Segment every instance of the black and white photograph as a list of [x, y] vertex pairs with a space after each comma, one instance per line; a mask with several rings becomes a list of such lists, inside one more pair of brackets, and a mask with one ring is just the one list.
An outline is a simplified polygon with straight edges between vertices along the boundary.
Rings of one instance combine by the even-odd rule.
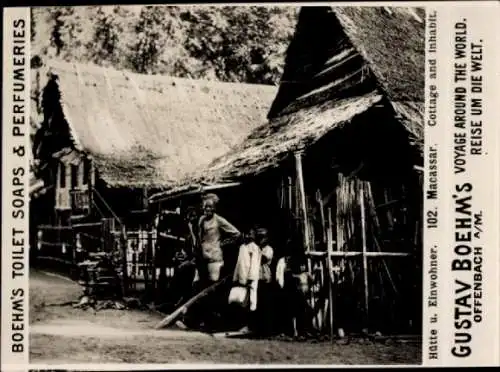
[[142, 5], [30, 7], [31, 54], [30, 59], [29, 310], [29, 359], [33, 364], [204, 364], [415, 365], [422, 364], [424, 122], [426, 13], [425, 8], [389, 6], [270, 5]]

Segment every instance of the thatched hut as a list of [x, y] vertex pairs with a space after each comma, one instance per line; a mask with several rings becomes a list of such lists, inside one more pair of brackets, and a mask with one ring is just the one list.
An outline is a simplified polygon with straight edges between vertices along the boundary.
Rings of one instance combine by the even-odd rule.
[[[44, 85], [42, 104], [44, 117], [34, 145], [35, 158], [39, 161], [39, 172], [50, 164], [57, 164], [50, 175], [45, 173], [48, 183], [57, 183], [66, 187], [56, 187], [56, 194], [72, 190], [86, 191], [89, 186], [96, 189], [119, 217], [132, 210], [142, 210], [149, 194], [169, 187], [195, 168], [205, 165], [243, 139], [263, 119], [275, 92], [275, 87], [269, 86], [203, 81], [152, 75], [142, 75], [89, 65], [51, 61], [48, 64], [48, 79]], [[64, 194], [56, 204], [56, 209], [70, 210], [72, 205]]]
[[[246, 139], [206, 167], [199, 168], [169, 190], [155, 195], [150, 199], [164, 205], [194, 203], [193, 195], [218, 186], [224, 214], [240, 227], [256, 223], [267, 226], [273, 233], [275, 248], [287, 254], [298, 245], [308, 258], [309, 269], [314, 278], [311, 301], [317, 315], [316, 324], [320, 328], [328, 323], [324, 308], [337, 311], [330, 323], [353, 330], [362, 326], [381, 331], [418, 331], [420, 319], [421, 190], [419, 169], [422, 163], [424, 80], [424, 15], [422, 9], [369, 7], [303, 7], [300, 13], [294, 37], [288, 49], [282, 81], [268, 115], [268, 122], [252, 131]], [[327, 306], [328, 271], [332, 273], [334, 283], [328, 300], [336, 306]]]
[[150, 228], [153, 219], [148, 208], [148, 197], [178, 182], [187, 173], [223, 154], [240, 141], [259, 123], [263, 121], [276, 89], [270, 86], [203, 81], [153, 75], [143, 75], [84, 64], [50, 61], [39, 71], [46, 70], [46, 74], [37, 74], [42, 91], [38, 96], [43, 118], [33, 140], [33, 149], [36, 178], [44, 182], [43, 193], [33, 193], [31, 221], [33, 239], [32, 244], [38, 247], [40, 257], [49, 256], [70, 264], [75, 264], [75, 250], [110, 249], [117, 241], [111, 231], [135, 231], [138, 244], [149, 242], [151, 234], [143, 236], [141, 231]]

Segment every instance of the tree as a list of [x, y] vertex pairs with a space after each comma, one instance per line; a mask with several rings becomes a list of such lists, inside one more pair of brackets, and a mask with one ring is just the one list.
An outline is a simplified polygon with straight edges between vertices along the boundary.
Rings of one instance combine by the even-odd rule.
[[97, 64], [110, 64], [116, 67], [123, 67], [124, 54], [126, 54], [126, 48], [122, 45], [121, 38], [129, 32], [129, 20], [131, 16], [130, 12], [125, 7], [119, 6], [111, 7], [98, 7], [96, 12], [92, 38], [86, 47], [88, 51], [89, 60]]
[[212, 7], [208, 6], [188, 9], [182, 14], [183, 19], [188, 22], [189, 36], [186, 40], [186, 48], [192, 56], [201, 61], [205, 67], [205, 71], [215, 70], [218, 79], [228, 81], [242, 81], [254, 83], [276, 84], [281, 76], [285, 50], [293, 34], [296, 17], [296, 9], [292, 8], [254, 6], [250, 7], [237, 7], [233, 6], [219, 7]]
[[71, 7], [54, 7], [48, 9], [48, 20], [51, 25], [50, 34], [50, 46], [53, 51], [48, 51], [49, 56], [51, 55], [68, 60], [79, 60], [85, 57], [85, 34], [89, 29], [90, 20], [86, 9]]
[[[294, 31], [297, 9], [289, 7], [249, 6], [192, 6], [157, 6], [104, 6], [35, 8], [36, 20], [32, 34], [35, 39], [33, 52], [43, 57], [57, 57], [84, 63], [91, 62], [142, 73], [168, 74], [174, 76], [238, 82], [274, 84], [278, 83], [282, 73], [285, 53]], [[43, 35], [51, 36], [45, 40]]]
[[51, 14], [53, 19], [54, 23], [50, 37], [50, 46], [55, 48], [55, 54], [57, 57], [60, 56], [62, 50], [66, 43], [63, 40], [62, 31], [64, 26], [63, 15], [63, 8], [55, 8]]
[[144, 6], [141, 11], [135, 27], [135, 35], [136, 41], [132, 44], [129, 59], [134, 70], [141, 73], [149, 73], [156, 72], [162, 53], [166, 48], [169, 41], [175, 34], [176, 19], [175, 18], [175, 9], [167, 9], [174, 7]]

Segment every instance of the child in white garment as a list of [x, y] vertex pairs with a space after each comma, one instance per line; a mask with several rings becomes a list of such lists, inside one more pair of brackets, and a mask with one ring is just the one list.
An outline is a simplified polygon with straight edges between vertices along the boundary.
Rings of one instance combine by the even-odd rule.
[[[255, 311], [257, 307], [257, 289], [260, 271], [260, 249], [255, 242], [255, 231], [251, 228], [244, 236], [244, 242], [240, 247], [237, 261], [233, 276], [233, 286], [229, 295], [229, 303], [232, 308], [233, 318], [236, 323], [234, 326], [238, 326], [238, 323], [243, 323], [248, 326], [249, 316], [249, 312]], [[247, 331], [247, 326], [243, 328]]]
[[256, 315], [253, 326], [258, 333], [263, 336], [268, 336], [274, 333], [273, 324], [274, 311], [273, 307], [274, 299], [273, 281], [274, 277], [271, 267], [274, 253], [273, 249], [269, 243], [269, 234], [267, 229], [263, 228], [256, 228], [256, 243], [260, 250], [260, 268], [259, 281], [257, 293], [257, 308]]

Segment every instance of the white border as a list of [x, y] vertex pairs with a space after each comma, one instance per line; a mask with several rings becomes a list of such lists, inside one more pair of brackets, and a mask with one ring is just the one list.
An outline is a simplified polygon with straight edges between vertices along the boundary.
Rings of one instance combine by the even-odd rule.
[[[3, 90], [2, 101], [3, 108], [2, 123], [2, 332], [2, 370], [13, 370], [21, 368], [28, 363], [29, 341], [29, 223], [29, 185], [30, 181], [29, 164], [29, 158], [31, 153], [30, 134], [30, 84], [31, 80], [30, 71], [30, 14], [28, 8], [5, 8], [3, 14], [4, 18], [3, 31], [3, 77], [2, 86]], [[17, 94], [24, 99], [24, 137], [14, 137], [12, 133], [13, 124], [12, 111], [14, 103], [12, 86], [14, 81], [13, 76], [13, 69], [21, 66], [14, 66], [12, 61], [13, 31], [12, 19], [25, 20], [24, 32], [25, 48], [24, 80], [25, 86], [24, 91]], [[23, 302], [24, 312], [23, 316], [24, 332], [24, 352], [14, 354], [11, 350], [12, 324], [10, 320], [12, 316], [11, 301], [12, 290], [20, 288], [24, 290]], [[16, 187], [12, 184], [13, 168], [23, 167], [25, 171], [21, 179], [24, 183], [24, 219], [13, 219], [12, 192]], [[16, 234], [15, 240], [25, 239], [23, 261], [24, 266], [24, 277], [12, 280], [12, 268], [13, 260], [11, 252], [12, 248], [13, 228], [25, 231], [21, 234]], [[25, 153], [21, 158], [14, 153], [13, 148], [24, 145]], [[6, 359], [10, 364], [4, 366]]]
[[[230, 6], [291, 6], [295, 7], [304, 6], [363, 6], [371, 7], [375, 6], [418, 7], [434, 8], [445, 12], [451, 8], [464, 10], [471, 7], [484, 9], [494, 15], [490, 18], [497, 24], [499, 7], [496, 2], [478, 1], [443, 2], [427, 1], [425, 2], [374, 2], [358, 3], [346, 2], [326, 3], [322, 2], [308, 3], [295, 3], [291, 2], [274, 4], [266, 3], [231, 3]], [[29, 367], [36, 369], [60, 369], [113, 370], [129, 370], [133, 369], [152, 370], [176, 368], [174, 369], [211, 369], [215, 367], [219, 369], [232, 369], [236, 367], [243, 369], [254, 368], [316, 368], [333, 366], [275, 364], [271, 365], [251, 364], [242, 365], [232, 364], [104, 364], [94, 364], [90, 365], [80, 364], [48, 365], [34, 364]], [[490, 264], [490, 270], [497, 275], [490, 279], [492, 292], [499, 294], [495, 299], [491, 299], [488, 305], [497, 311], [500, 305], [500, 252], [497, 248], [495, 257]], [[10, 168], [15, 160], [9, 151], [11, 138], [8, 133], [9, 123], [8, 110], [4, 110], [3, 123], [3, 168], [4, 172]], [[5, 213], [9, 213], [8, 205], [3, 202], [2, 215], [2, 257], [3, 267], [9, 267], [11, 263], [10, 258], [4, 247], [9, 246], [9, 235], [10, 221]], [[490, 217], [498, 225], [500, 221], [500, 199], [498, 195], [500, 184], [500, 176], [498, 170], [491, 181], [493, 193], [489, 202], [493, 206]], [[5, 8], [4, 13], [4, 51], [9, 40], [6, 36], [10, 32], [6, 18], [21, 14], [29, 20], [29, 8]], [[2, 304], [9, 303], [9, 291], [11, 284], [8, 277], [9, 271], [2, 269]], [[489, 133], [496, 136], [495, 148], [491, 150], [491, 159], [497, 163], [500, 156], [500, 123]], [[11, 75], [6, 59], [10, 55], [4, 52], [4, 77], [3, 86], [4, 90], [9, 86]], [[341, 367], [356, 368], [374, 367], [395, 368], [416, 367], [412, 365], [363, 365], [349, 366], [341, 365]], [[498, 336], [495, 343], [491, 344], [493, 352], [492, 365], [498, 364], [500, 346]], [[498, 229], [494, 226], [490, 226], [492, 242], [494, 247], [500, 247]], [[488, 100], [498, 102], [500, 84], [496, 83]], [[491, 69], [499, 66], [500, 62], [498, 51], [489, 63]], [[2, 177], [4, 194], [10, 192], [10, 178]], [[441, 196], [446, 193], [443, 175], [447, 170], [443, 168], [440, 179]], [[488, 118], [491, 123], [498, 123], [497, 116], [490, 110]], [[491, 332], [498, 334], [500, 321], [497, 316], [497, 323], [491, 326]], [[25, 161], [26, 171], [26, 184], [29, 185], [29, 165], [26, 157]], [[27, 98], [26, 103], [29, 109], [29, 73], [27, 73]], [[8, 96], [4, 94], [3, 101], [3, 107], [9, 107]], [[499, 34], [497, 26], [494, 42], [500, 46]], [[2, 370], [11, 370], [16, 366], [2, 364]], [[25, 308], [25, 316], [28, 317], [29, 304], [26, 297]], [[489, 76], [498, 78], [498, 71], [491, 70]], [[2, 306], [2, 319], [10, 313]], [[184, 4], [180, 3], [171, 5], [196, 6], [208, 4]], [[26, 147], [30, 150], [29, 134], [26, 138]], [[9, 344], [2, 333], [2, 345]], [[440, 277], [441, 287], [445, 286], [446, 280]], [[27, 368], [27, 364], [17, 365], [17, 369]], [[450, 308], [443, 307], [439, 312], [447, 312]], [[26, 216], [25, 227], [28, 232], [28, 216]], [[28, 289], [27, 271], [24, 285]], [[5, 353], [2, 347], [2, 361], [5, 361]], [[229, 4], [210, 4], [214, 6], [223, 6]], [[25, 121], [29, 124], [29, 110]], [[424, 259], [427, 253], [424, 246]], [[29, 257], [26, 253], [26, 264]], [[441, 201], [446, 204], [446, 198]], [[447, 95], [443, 90], [442, 95]], [[488, 50], [492, 53], [492, 47]]]

